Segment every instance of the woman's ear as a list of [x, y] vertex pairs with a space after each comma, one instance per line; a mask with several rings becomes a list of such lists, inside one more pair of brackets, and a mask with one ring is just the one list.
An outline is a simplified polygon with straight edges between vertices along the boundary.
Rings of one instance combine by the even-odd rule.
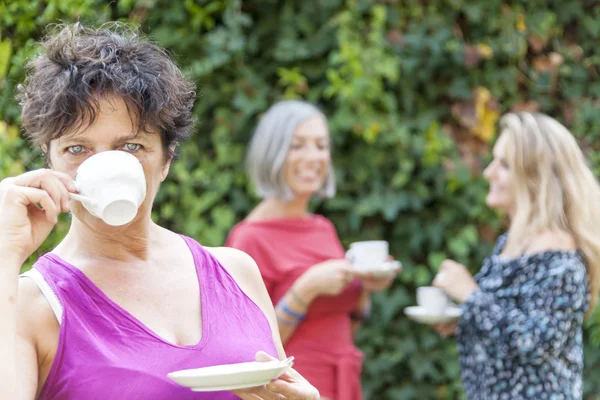
[[51, 166], [49, 154], [49, 145], [47, 144], [43, 144], [39, 147], [41, 148], [42, 157], [43, 157], [45, 161], [46, 167], [50, 168]]

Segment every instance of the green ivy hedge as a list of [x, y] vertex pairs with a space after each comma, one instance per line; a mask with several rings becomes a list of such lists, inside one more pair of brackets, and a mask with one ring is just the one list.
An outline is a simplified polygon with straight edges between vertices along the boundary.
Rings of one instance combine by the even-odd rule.
[[[359, 333], [359, 343], [367, 357], [364, 370], [364, 390], [368, 399], [463, 399], [454, 341], [441, 339], [429, 329], [410, 322], [403, 315], [403, 308], [415, 302], [414, 288], [430, 282], [442, 258], [452, 257], [476, 271], [503, 226], [501, 219], [483, 205], [487, 187], [480, 175], [489, 155], [498, 117], [508, 110], [538, 110], [557, 117], [574, 131], [596, 171], [600, 173], [599, 131], [600, 58], [596, 50], [600, 34], [600, 6], [597, 1], [403, 0], [292, 1], [186, 0], [5, 0], [0, 2], [0, 178], [43, 165], [38, 150], [31, 150], [19, 134], [19, 110], [14, 98], [16, 85], [22, 80], [24, 62], [36, 52], [34, 45], [48, 23], [80, 21], [93, 24], [115, 19], [137, 24], [156, 41], [171, 50], [188, 75], [198, 83], [199, 97], [195, 110], [199, 121], [194, 141], [182, 146], [182, 154], [158, 195], [154, 218], [165, 226], [194, 237], [206, 245], [221, 245], [232, 225], [245, 216], [257, 200], [242, 169], [245, 146], [259, 115], [274, 101], [284, 98], [305, 98], [318, 104], [329, 114], [339, 192], [335, 199], [313, 203], [314, 210], [334, 220], [344, 244], [361, 239], [386, 238], [405, 269], [391, 290], [375, 297], [373, 318]], [[595, 313], [586, 330], [585, 399], [600, 399], [600, 312]], [[69, 222], [63, 220], [41, 250], [29, 262], [52, 247], [64, 233]]]

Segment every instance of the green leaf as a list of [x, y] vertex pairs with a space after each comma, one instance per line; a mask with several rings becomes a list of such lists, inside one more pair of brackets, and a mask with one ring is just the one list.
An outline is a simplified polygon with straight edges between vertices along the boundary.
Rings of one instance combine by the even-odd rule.
[[9, 39], [5, 39], [0, 41], [0, 80], [6, 77], [10, 63], [12, 54], [12, 43]]

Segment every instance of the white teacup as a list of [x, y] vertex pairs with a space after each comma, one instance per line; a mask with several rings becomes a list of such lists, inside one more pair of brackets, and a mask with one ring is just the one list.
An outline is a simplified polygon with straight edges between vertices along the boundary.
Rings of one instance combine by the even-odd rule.
[[417, 288], [417, 304], [425, 309], [429, 312], [434, 313], [443, 313], [450, 303], [449, 299], [443, 290], [439, 288], [431, 286], [426, 286]]
[[389, 245], [387, 241], [379, 240], [374, 241], [367, 241], [355, 242], [351, 244], [349, 249], [346, 254], [346, 256], [354, 267], [358, 270], [366, 270], [380, 266], [388, 260], [389, 256]]
[[79, 195], [71, 194], [72, 198], [81, 202], [85, 209], [94, 216], [101, 219], [108, 225], [117, 226], [125, 225], [133, 220], [137, 214], [139, 208], [146, 196], [146, 182], [144, 172], [141, 164], [137, 158], [131, 154], [124, 151], [105, 151], [94, 155], [85, 160], [78, 168], [75, 182], [79, 190]]

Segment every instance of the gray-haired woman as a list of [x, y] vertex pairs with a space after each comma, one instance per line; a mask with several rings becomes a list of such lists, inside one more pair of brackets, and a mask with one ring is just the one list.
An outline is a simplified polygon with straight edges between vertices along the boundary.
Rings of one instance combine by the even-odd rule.
[[390, 285], [392, 278], [376, 279], [371, 276], [357, 276], [348, 261], [333, 224], [325, 217], [308, 213], [309, 200], [314, 196], [332, 197], [335, 193], [335, 180], [331, 162], [331, 143], [326, 117], [313, 105], [300, 101], [283, 101], [272, 106], [261, 119], [248, 150], [248, 171], [262, 200], [244, 221], [235, 226], [228, 239], [227, 245], [243, 250], [252, 256], [258, 265], [276, 310], [280, 333], [287, 352], [295, 356], [297, 369], [317, 387], [324, 399], [351, 400], [361, 399], [360, 376], [363, 354], [354, 346], [352, 334], [353, 319], [363, 319], [368, 312], [368, 298], [371, 291], [384, 289]]

